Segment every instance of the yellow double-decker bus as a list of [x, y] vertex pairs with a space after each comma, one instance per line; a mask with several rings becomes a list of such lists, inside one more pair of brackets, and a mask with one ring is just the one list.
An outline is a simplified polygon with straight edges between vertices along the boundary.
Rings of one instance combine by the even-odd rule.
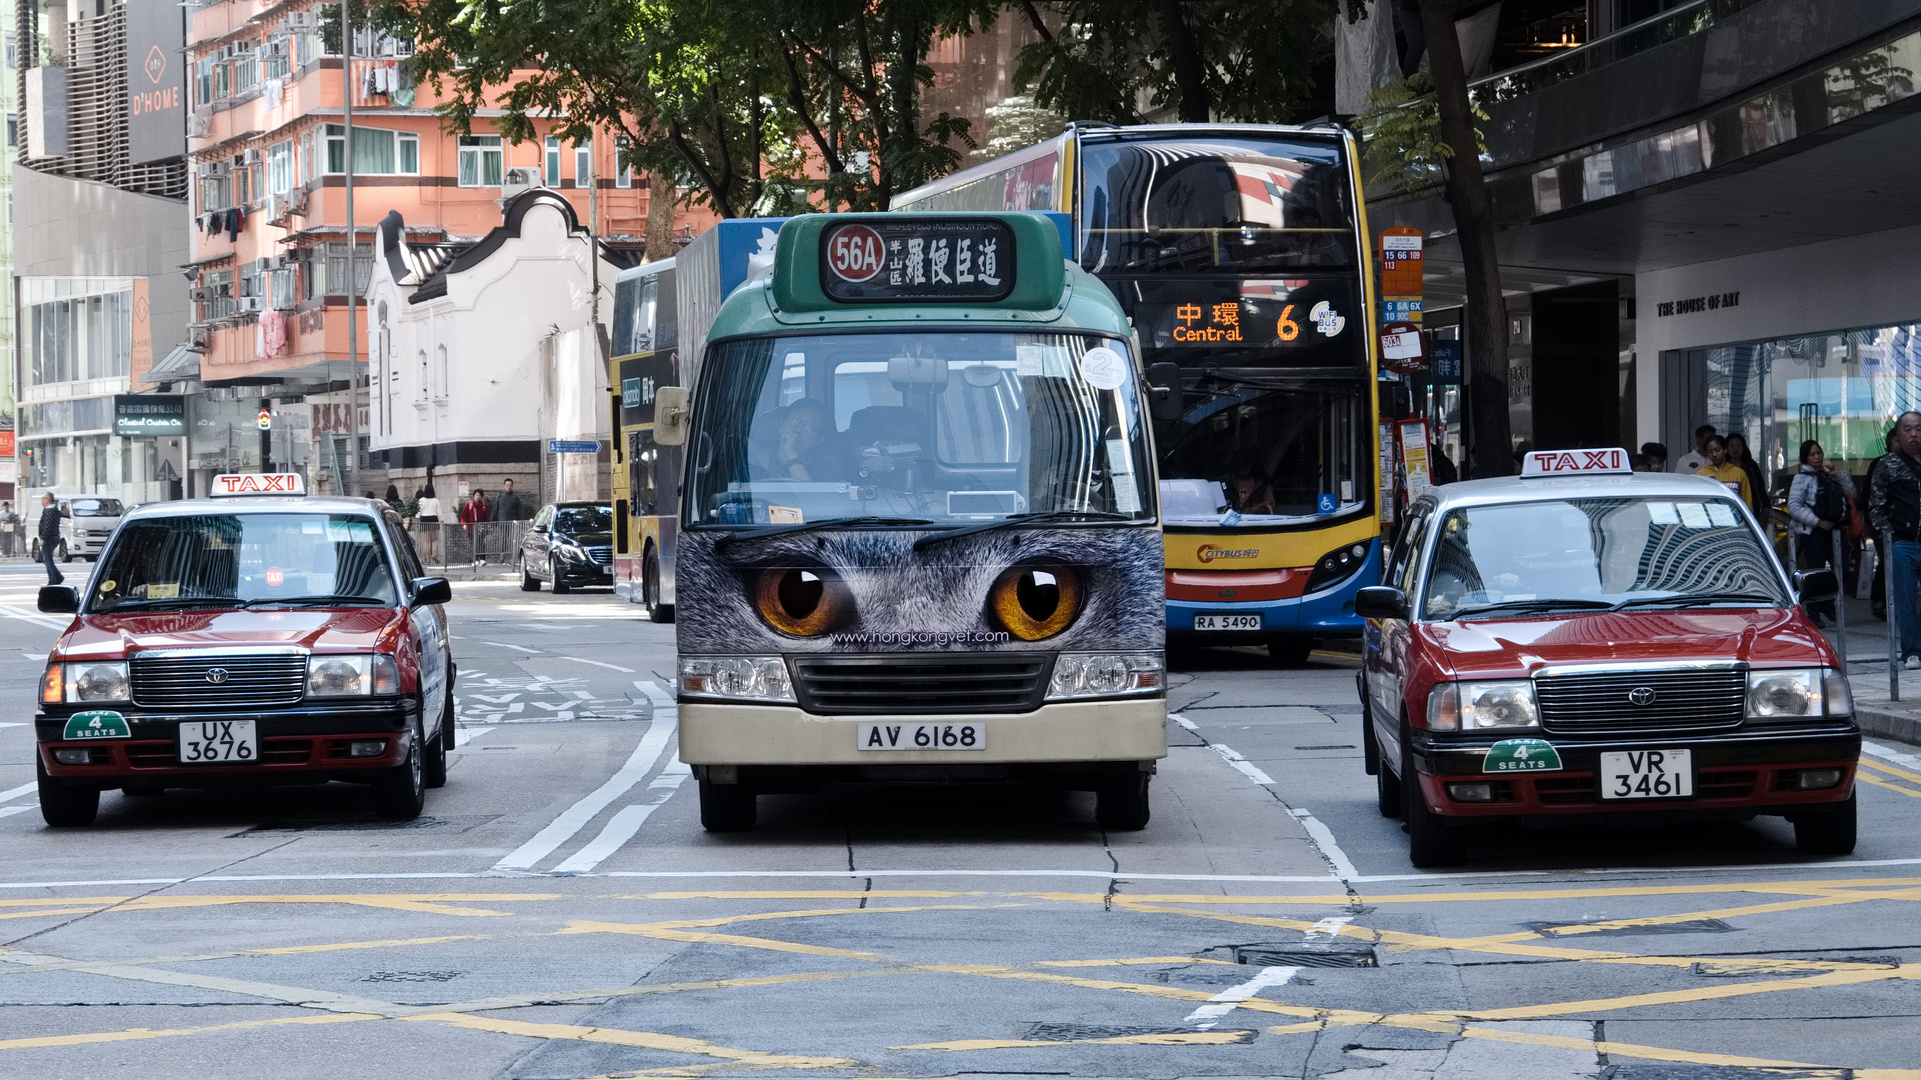
[[1053, 139], [904, 193], [893, 200], [893, 210], [1056, 210], [1073, 215], [1076, 261], [1115, 292], [1133, 325], [1153, 400], [1165, 542], [1167, 629], [1176, 640], [1265, 643], [1276, 659], [1302, 659], [1317, 636], [1360, 634], [1354, 593], [1379, 579], [1381, 544], [1377, 309], [1355, 138], [1342, 128], [1207, 124], [1131, 126], [1075, 124]]
[[682, 385], [678, 362], [678, 312], [675, 259], [670, 258], [627, 269], [617, 277], [610, 380], [616, 448], [612, 457], [615, 530], [614, 567], [616, 592], [645, 607], [653, 622], [672, 621], [672, 575], [679, 449], [659, 446], [654, 440], [654, 398], [659, 387]]

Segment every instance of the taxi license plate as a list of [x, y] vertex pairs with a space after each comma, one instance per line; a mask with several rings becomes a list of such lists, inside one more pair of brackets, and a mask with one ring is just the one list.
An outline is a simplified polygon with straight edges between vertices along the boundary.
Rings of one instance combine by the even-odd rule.
[[248, 720], [221, 720], [198, 722], [181, 722], [178, 734], [178, 753], [182, 764], [216, 763], [253, 763], [259, 758], [255, 722]]
[[857, 749], [864, 751], [898, 751], [931, 750], [977, 751], [985, 750], [985, 725], [980, 723], [860, 723], [857, 730]]
[[1193, 628], [1197, 631], [1260, 631], [1263, 626], [1263, 619], [1260, 613], [1252, 614], [1198, 614], [1194, 616]]
[[1684, 749], [1601, 753], [1601, 792], [1603, 799], [1615, 800], [1692, 797], [1691, 751]]

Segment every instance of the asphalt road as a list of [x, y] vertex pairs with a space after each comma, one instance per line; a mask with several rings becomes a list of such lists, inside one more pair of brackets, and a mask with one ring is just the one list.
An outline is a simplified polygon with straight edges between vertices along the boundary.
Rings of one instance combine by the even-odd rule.
[[1145, 832], [1103, 835], [1089, 797], [1000, 789], [851, 789], [762, 799], [757, 831], [712, 837], [699, 828], [694, 784], [673, 753], [672, 634], [605, 593], [526, 595], [506, 581], [455, 585], [461, 748], [419, 822], [376, 823], [363, 789], [343, 785], [261, 794], [172, 792], [139, 799], [109, 793], [92, 828], [47, 829], [34, 806], [29, 702], [58, 621], [32, 613], [35, 571], [0, 568], [0, 677], [20, 715], [0, 723], [0, 1077], [575, 1078], [726, 1075], [1460, 1078], [1921, 1077], [1921, 936], [1910, 904], [1921, 899], [1921, 748], [1880, 746], [1863, 791], [1861, 847], [1844, 860], [1801, 857], [1784, 822], [1619, 831], [1494, 829], [1474, 839], [1470, 865], [1448, 873], [1411, 870], [1397, 823], [1379, 817], [1364, 773], [1350, 661], [1324, 652], [1300, 669], [1273, 669], [1258, 651], [1176, 652], [1171, 739]]

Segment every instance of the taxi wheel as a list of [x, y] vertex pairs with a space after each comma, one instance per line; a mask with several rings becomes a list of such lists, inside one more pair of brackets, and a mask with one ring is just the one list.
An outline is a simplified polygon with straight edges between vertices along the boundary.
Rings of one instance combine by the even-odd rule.
[[382, 772], [373, 781], [372, 790], [376, 815], [389, 820], [412, 820], [418, 817], [424, 807], [425, 769], [423, 750], [424, 736], [418, 718], [415, 719], [406, 762]]
[[523, 554], [519, 559], [520, 590], [527, 592], [539, 592], [540, 584], [538, 579], [532, 576], [528, 569], [525, 556]]
[[1151, 810], [1149, 794], [1151, 777], [1146, 773], [1107, 780], [1096, 792], [1096, 820], [1105, 829], [1112, 831], [1138, 831], [1144, 829], [1150, 820]]
[[1364, 772], [1368, 775], [1378, 775], [1381, 769], [1379, 744], [1373, 728], [1371, 706], [1368, 701], [1367, 696], [1363, 691], [1361, 705], [1361, 721], [1364, 756]]
[[715, 784], [704, 778], [698, 781], [701, 821], [705, 830], [711, 832], [737, 832], [753, 829], [757, 819], [757, 795], [753, 789], [739, 784]]
[[63, 785], [46, 774], [44, 767], [36, 758], [36, 774], [39, 802], [44, 821], [51, 826], [82, 826], [92, 824], [97, 814], [100, 794], [96, 788]]
[[1403, 795], [1402, 817], [1404, 827], [1408, 833], [1410, 861], [1416, 868], [1434, 868], [1458, 865], [1466, 859], [1465, 841], [1459, 830], [1449, 826], [1445, 819], [1428, 808], [1410, 754], [1404, 749], [1402, 757], [1402, 776], [1400, 785]]
[[1401, 816], [1403, 805], [1403, 786], [1401, 781], [1383, 762], [1376, 771], [1378, 810], [1384, 818], [1395, 818]]
[[1855, 851], [1857, 836], [1857, 796], [1852, 796], [1833, 811], [1806, 814], [1796, 817], [1793, 821], [1797, 846], [1802, 853], [1818, 855], [1846, 855]]
[[571, 591], [571, 586], [566, 583], [559, 562], [554, 559], [550, 558], [549, 569], [552, 591], [556, 594], [563, 594]]
[[445, 733], [450, 730], [454, 721], [451, 706], [443, 710], [442, 729], [430, 740], [426, 740], [423, 762], [423, 786], [427, 788], [439, 788], [445, 785], [447, 777], [447, 754]]

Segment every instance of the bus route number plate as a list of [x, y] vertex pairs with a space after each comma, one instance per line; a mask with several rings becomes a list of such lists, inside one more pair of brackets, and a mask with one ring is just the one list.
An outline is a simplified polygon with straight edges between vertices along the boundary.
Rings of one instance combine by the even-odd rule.
[[899, 723], [873, 722], [859, 724], [857, 731], [857, 748], [862, 751], [904, 751], [927, 750], [977, 751], [985, 749], [985, 725], [981, 723]]
[[1262, 615], [1258, 613], [1248, 614], [1216, 614], [1196, 613], [1193, 624], [1195, 631], [1257, 631], [1262, 629]]

